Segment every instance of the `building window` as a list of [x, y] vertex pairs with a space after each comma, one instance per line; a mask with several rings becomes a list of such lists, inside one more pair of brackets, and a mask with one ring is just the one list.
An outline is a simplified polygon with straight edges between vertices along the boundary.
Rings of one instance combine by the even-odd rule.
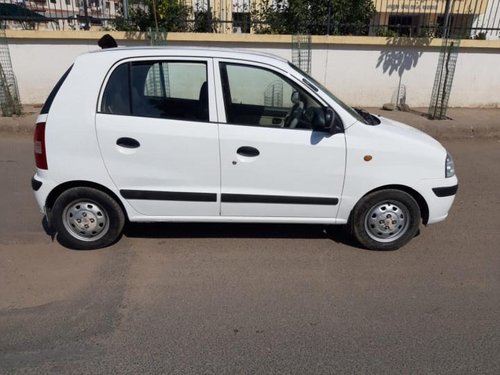
[[389, 15], [388, 29], [395, 32], [400, 36], [404, 36], [413, 37], [417, 36], [418, 32], [419, 21], [420, 17], [417, 15]]
[[232, 12], [235, 13], [248, 13], [251, 11], [250, 6], [250, 0], [232, 0]]
[[250, 13], [244, 12], [246, 13], [240, 12], [233, 12], [232, 15], [232, 20], [233, 32], [238, 33], [250, 33], [251, 24], [250, 20]]
[[193, 9], [195, 13], [200, 12], [204, 12], [208, 11], [208, 1], [206, 0], [196, 0], [194, 1], [193, 2]]

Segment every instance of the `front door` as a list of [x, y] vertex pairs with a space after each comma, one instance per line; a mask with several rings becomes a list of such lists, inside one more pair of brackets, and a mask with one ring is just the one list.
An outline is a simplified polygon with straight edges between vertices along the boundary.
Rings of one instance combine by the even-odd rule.
[[96, 125], [99, 144], [106, 167], [120, 193], [136, 211], [147, 216], [219, 216], [220, 171], [218, 131], [213, 90], [213, 72], [211, 59], [153, 59], [123, 62], [111, 73], [102, 96], [100, 110], [96, 117]]
[[222, 61], [217, 61], [221, 84], [218, 90], [222, 92], [224, 110], [218, 114], [221, 119], [220, 130], [221, 165], [221, 215], [226, 216], [271, 218], [302, 218], [319, 219], [323, 218], [336, 219], [344, 179], [345, 163], [345, 139], [343, 133], [333, 135], [326, 132], [313, 131], [308, 116], [314, 108], [323, 108], [320, 100], [295, 81], [270, 67]]

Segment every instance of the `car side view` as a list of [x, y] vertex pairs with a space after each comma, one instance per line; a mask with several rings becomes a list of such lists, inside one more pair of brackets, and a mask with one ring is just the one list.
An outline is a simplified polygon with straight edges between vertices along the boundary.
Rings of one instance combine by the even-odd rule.
[[233, 50], [186, 48], [116, 48], [80, 55], [52, 90], [38, 117], [34, 137], [36, 169], [32, 185], [38, 205], [54, 229], [61, 244], [74, 249], [94, 249], [108, 246], [119, 240], [126, 222], [211, 222], [339, 224], [348, 226], [354, 238], [365, 248], [380, 250], [398, 249], [412, 239], [421, 225], [439, 222], [446, 218], [454, 200], [458, 186], [452, 158], [440, 143], [415, 128], [347, 106], [310, 76], [284, 59], [268, 55]]

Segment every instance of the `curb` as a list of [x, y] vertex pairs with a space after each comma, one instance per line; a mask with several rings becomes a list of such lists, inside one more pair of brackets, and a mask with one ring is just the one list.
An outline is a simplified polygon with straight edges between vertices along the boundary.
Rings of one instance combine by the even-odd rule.
[[475, 139], [500, 139], [500, 124], [495, 126], [487, 125], [476, 126], [472, 125], [465, 126], [452, 124], [437, 125], [435, 127], [427, 126], [411, 125], [414, 127], [423, 131], [438, 140], [452, 140]]
[[21, 135], [33, 134], [35, 124], [36, 120], [36, 115], [24, 115], [24, 116], [9, 118], [4, 117], [0, 117], [0, 133], [18, 134]]

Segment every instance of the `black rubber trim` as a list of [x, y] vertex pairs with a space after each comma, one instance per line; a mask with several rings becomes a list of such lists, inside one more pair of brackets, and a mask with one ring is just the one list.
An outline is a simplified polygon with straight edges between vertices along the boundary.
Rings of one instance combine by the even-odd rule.
[[439, 197], [443, 197], [452, 196], [456, 194], [458, 190], [458, 185], [454, 185], [456, 186], [445, 187], [441, 187], [435, 188], [432, 189], [436, 196]]
[[281, 196], [259, 195], [233, 194], [221, 194], [221, 203], [258, 203], [281, 204], [291, 204], [314, 205], [337, 205], [340, 199], [336, 198], [310, 197], [290, 196]]
[[71, 65], [66, 71], [53, 88], [45, 102], [41, 110], [40, 114], [48, 114], [49, 111], [53, 101], [55, 98], [60, 88], [69, 74], [72, 69], [73, 65]]
[[213, 193], [172, 192], [158, 191], [127, 190], [120, 190], [120, 194], [126, 199], [139, 200], [150, 200], [173, 201], [180, 201], [203, 202], [217, 202], [217, 194]]
[[42, 182], [35, 179], [35, 177], [32, 177], [31, 182], [32, 189], [35, 191], [38, 191], [42, 185]]

